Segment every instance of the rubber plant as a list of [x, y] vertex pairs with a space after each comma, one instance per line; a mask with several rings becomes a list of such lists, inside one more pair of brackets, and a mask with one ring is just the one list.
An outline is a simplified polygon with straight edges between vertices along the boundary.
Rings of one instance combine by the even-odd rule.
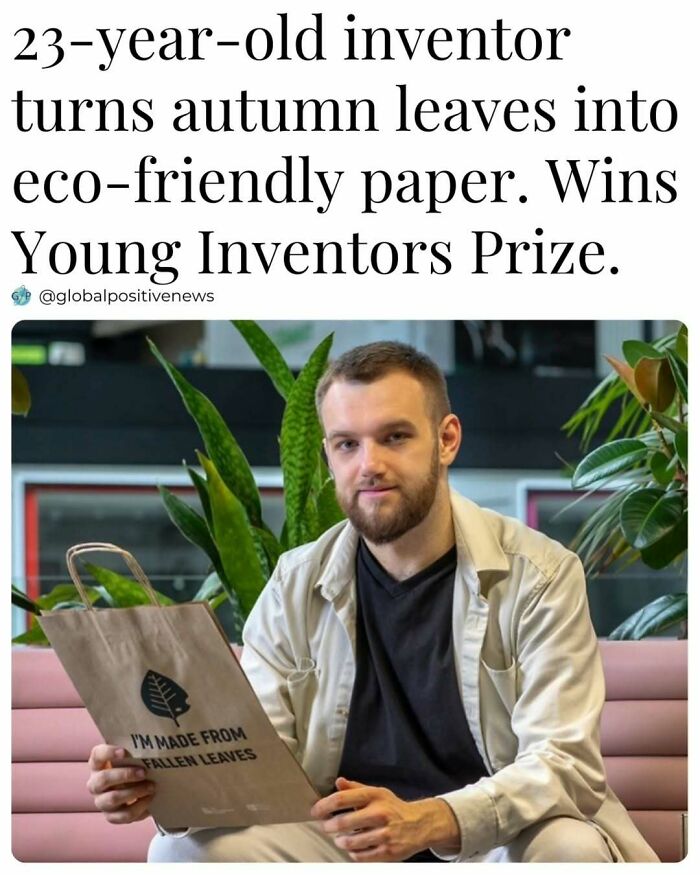
[[[613, 369], [563, 427], [569, 436], [580, 432], [582, 448], [587, 451], [612, 410], [618, 415], [602, 444], [586, 454], [574, 470], [571, 486], [589, 494], [602, 489], [611, 492], [581, 527], [571, 547], [579, 553], [587, 573], [594, 576], [614, 566], [619, 567], [639, 560], [655, 570], [685, 562], [688, 539], [688, 356], [687, 328], [682, 325], [676, 333], [649, 344], [633, 339], [622, 344], [623, 360], [605, 356]], [[608, 636], [614, 639], [639, 639], [687, 622], [687, 592], [664, 594], [629, 617]]]
[[237, 635], [283, 551], [313, 540], [344, 517], [335, 498], [334, 485], [322, 455], [322, 433], [315, 406], [315, 389], [327, 363], [333, 338], [332, 334], [320, 342], [296, 378], [272, 339], [255, 322], [239, 320], [233, 323], [259, 361], [285, 402], [279, 435], [280, 457], [285, 499], [285, 521], [280, 533], [273, 532], [263, 518], [260, 495], [250, 466], [238, 443], [213, 403], [174, 367], [149, 339], [150, 348], [167, 373], [197, 426], [206, 452], [196, 452], [203, 475], [195, 468], [185, 463], [186, 470], [198, 495], [201, 510], [197, 511], [164, 486], [159, 487], [164, 506], [172, 521], [186, 538], [205, 553], [211, 564], [212, 573], [208, 579], [213, 594], [226, 598], [234, 615], [234, 628]]

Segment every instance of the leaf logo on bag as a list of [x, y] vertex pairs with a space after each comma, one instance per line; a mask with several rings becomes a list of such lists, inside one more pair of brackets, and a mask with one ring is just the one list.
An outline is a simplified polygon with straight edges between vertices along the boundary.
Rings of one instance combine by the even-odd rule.
[[187, 712], [191, 708], [187, 701], [188, 693], [174, 681], [166, 676], [153, 671], [149, 670], [144, 677], [141, 688], [141, 694], [143, 702], [150, 711], [157, 716], [173, 719], [177, 727], [180, 725], [177, 720], [177, 716]]

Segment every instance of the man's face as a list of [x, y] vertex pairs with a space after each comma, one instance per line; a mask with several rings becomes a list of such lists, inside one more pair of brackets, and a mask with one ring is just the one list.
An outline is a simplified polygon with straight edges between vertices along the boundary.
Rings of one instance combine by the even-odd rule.
[[435, 500], [440, 474], [440, 456], [437, 425], [430, 416], [423, 385], [407, 373], [395, 372], [368, 384], [337, 380], [330, 386], [321, 407], [327, 457], [334, 476], [339, 504], [355, 528], [371, 543], [380, 544], [395, 540], [424, 520]]

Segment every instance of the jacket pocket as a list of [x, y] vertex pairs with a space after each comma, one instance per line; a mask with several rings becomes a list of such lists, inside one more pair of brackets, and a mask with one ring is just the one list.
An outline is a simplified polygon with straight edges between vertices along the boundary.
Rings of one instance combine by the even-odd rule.
[[296, 719], [297, 736], [307, 735], [312, 704], [318, 689], [318, 679], [319, 671], [316, 666], [316, 661], [309, 657], [301, 657], [297, 663], [297, 667], [287, 677], [287, 687], [294, 715]]
[[486, 673], [493, 688], [509, 714], [512, 714], [517, 698], [517, 679], [518, 665], [514, 659], [507, 668], [501, 669], [496, 669], [491, 667], [481, 658], [481, 664]]

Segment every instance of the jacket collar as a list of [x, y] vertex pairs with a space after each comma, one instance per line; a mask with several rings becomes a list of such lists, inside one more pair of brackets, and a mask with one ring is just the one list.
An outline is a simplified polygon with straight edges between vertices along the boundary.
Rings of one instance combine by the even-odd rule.
[[[510, 566], [493, 527], [489, 523], [483, 510], [473, 502], [451, 490], [450, 495], [458, 558], [457, 576], [462, 578], [474, 596], [478, 598], [482, 593], [482, 581], [487, 572], [507, 572]], [[340, 524], [320, 539], [331, 536], [330, 550], [323, 564], [322, 572], [314, 585], [324, 597], [332, 601], [355, 577], [355, 561], [359, 537], [357, 532], [348, 521]]]

